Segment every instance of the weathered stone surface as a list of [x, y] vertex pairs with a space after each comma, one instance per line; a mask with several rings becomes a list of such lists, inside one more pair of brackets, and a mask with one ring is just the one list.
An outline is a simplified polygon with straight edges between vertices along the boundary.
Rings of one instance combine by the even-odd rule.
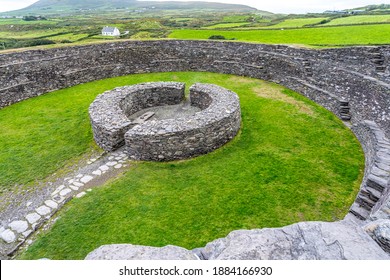
[[18, 233], [21, 233], [27, 230], [28, 228], [28, 223], [25, 221], [14, 221], [9, 224], [9, 226], [10, 228]]
[[375, 220], [369, 223], [364, 226], [364, 230], [375, 240], [382, 249], [390, 254], [390, 220], [388, 219], [378, 219], [380, 220]]
[[86, 196], [86, 192], [81, 192], [74, 197], [79, 198], [80, 198], [84, 196], [85, 194]]
[[46, 200], [45, 202], [45, 206], [46, 205], [51, 208], [53, 209], [57, 209], [58, 205], [57, 203], [51, 200]]
[[65, 196], [72, 192], [72, 190], [68, 188], [65, 189], [64, 188], [61, 192], [60, 190], [60, 195], [63, 196]]
[[102, 171], [100, 170], [96, 170], [92, 172], [93, 175], [100, 176], [102, 173]]
[[107, 165], [103, 165], [98, 168], [104, 172], [109, 170], [109, 167]]
[[36, 223], [41, 217], [41, 216], [36, 213], [31, 213], [27, 215], [26, 214], [26, 218], [29, 223], [32, 224]]
[[52, 209], [48, 207], [44, 205], [39, 207], [36, 210], [37, 213], [42, 216], [46, 216], [46, 215], [50, 214], [51, 210]]
[[155, 247], [144, 246], [140, 246], [128, 244], [119, 244], [115, 245], [105, 245], [100, 247], [87, 255], [86, 260], [198, 260], [197, 256], [190, 251], [180, 247], [174, 246], [167, 246], [159, 248]]
[[374, 239], [386, 252], [390, 253], [390, 224], [388, 223], [386, 224], [382, 224], [377, 227], [374, 232]]
[[288, 260], [292, 259], [301, 260], [313, 260], [317, 259], [326, 260], [333, 260], [346, 259], [351, 260], [386, 259], [390, 259], [388, 255], [356, 224], [341, 221], [332, 223], [320, 222], [306, 222], [295, 224], [281, 228], [267, 229], [245, 230], [233, 231], [226, 238], [222, 238], [209, 243], [202, 251], [203, 256], [207, 259], [216, 259], [220, 260], [229, 259], [235, 259], [248, 260], [252, 259], [273, 260]]
[[0, 235], [2, 239], [7, 243], [11, 243], [15, 241], [16, 240], [16, 236], [14, 232], [8, 229], [4, 231]]
[[[195, 84], [190, 89], [190, 105], [200, 111], [186, 116], [173, 116], [167, 119], [146, 121], [146, 117], [142, 122], [137, 117], [136, 121], [130, 121], [129, 116], [143, 109], [158, 106], [173, 104], [178, 104], [184, 100], [184, 84], [172, 82], [155, 82], [117, 88], [98, 96], [89, 108], [89, 112], [96, 142], [103, 148], [110, 151], [125, 143], [128, 155], [133, 159], [163, 161], [182, 159], [210, 152], [221, 146], [233, 138], [239, 130], [241, 121], [241, 114], [238, 96], [234, 93], [215, 85], [205, 84]], [[107, 166], [122, 167], [118, 162], [113, 161], [114, 158], [120, 161], [121, 157], [111, 157], [111, 161], [106, 163]], [[154, 112], [147, 112], [148, 116], [152, 116]]]
[[133, 114], [143, 109], [156, 106], [171, 105], [181, 102], [184, 98], [184, 84], [175, 82], [161, 82], [159, 83], [145, 83], [132, 86], [126, 86], [109, 91], [99, 95], [89, 107], [89, 113], [96, 143], [105, 150], [111, 151], [123, 145], [124, 141], [124, 134], [136, 124], [128, 120], [128, 116]]
[[195, 107], [201, 110], [192, 115], [185, 116], [174, 118], [150, 121], [134, 126], [125, 133], [125, 140], [126, 150], [130, 158], [138, 160], [166, 161], [183, 159], [208, 153], [222, 146], [232, 139], [236, 135], [240, 128], [241, 120], [241, 113], [239, 101], [237, 94], [221, 87], [210, 84], [201, 84], [197, 83], [190, 87], [190, 96], [191, 106]]
[[86, 175], [87, 176], [83, 176], [80, 180], [81, 182], [85, 184], [91, 181], [93, 178], [92, 176]]
[[77, 187], [82, 187], [85, 185], [83, 183], [77, 182], [73, 182], [72, 184]]

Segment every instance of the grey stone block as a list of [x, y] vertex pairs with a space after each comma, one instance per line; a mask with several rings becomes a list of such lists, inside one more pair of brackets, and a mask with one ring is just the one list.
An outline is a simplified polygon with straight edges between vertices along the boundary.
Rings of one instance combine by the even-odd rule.
[[190, 251], [183, 248], [171, 245], [159, 248], [155, 247], [133, 245], [129, 244], [117, 244], [113, 245], [105, 245], [100, 247], [87, 255], [85, 259], [88, 260], [197, 260], [199, 259], [195, 254]]

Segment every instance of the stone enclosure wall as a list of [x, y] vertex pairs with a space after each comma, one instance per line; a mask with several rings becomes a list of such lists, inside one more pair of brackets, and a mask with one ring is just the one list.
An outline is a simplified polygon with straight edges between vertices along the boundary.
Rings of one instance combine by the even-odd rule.
[[107, 151], [111, 151], [123, 145], [125, 141], [124, 136], [129, 129], [135, 126], [127, 117], [143, 109], [151, 107], [177, 104], [183, 101], [185, 94], [185, 85], [182, 83], [164, 83], [149, 83], [117, 88], [99, 95], [90, 106], [89, 113], [95, 141], [100, 147]]
[[143, 109], [159, 106], [179, 104], [184, 101], [185, 84], [181, 83], [169, 82], [155, 82], [117, 88], [99, 95], [89, 108], [89, 113], [96, 143], [107, 151], [112, 151], [125, 143], [127, 153], [130, 158], [139, 160], [165, 161], [182, 159], [208, 153], [220, 147], [234, 137], [239, 130], [241, 121], [241, 114], [238, 96], [234, 93], [218, 86], [209, 84], [194, 84], [190, 89], [190, 97], [191, 106], [197, 107], [202, 110], [192, 115], [183, 116], [172, 119], [153, 120], [137, 124], [130, 121], [128, 117]]
[[[273, 81], [299, 92], [331, 111], [343, 120], [350, 121], [357, 136], [361, 142], [366, 154], [366, 170], [360, 193], [351, 209], [351, 213], [360, 219], [367, 221], [390, 220], [389, 168], [390, 164], [390, 149], [388, 139], [390, 135], [390, 70], [388, 66], [390, 61], [390, 46], [370, 47], [355, 47], [339, 49], [313, 50], [276, 45], [268, 45], [227, 42], [199, 41], [152, 41], [144, 42], [132, 41], [52, 49], [24, 51], [0, 55], [0, 108], [10, 105], [16, 102], [55, 90], [99, 79], [137, 73], [176, 71], [206, 71], [239, 75]], [[384, 240], [390, 242], [390, 238], [381, 236], [373, 239]], [[389, 237], [390, 227], [386, 227]], [[374, 231], [384, 233], [382, 229]]]

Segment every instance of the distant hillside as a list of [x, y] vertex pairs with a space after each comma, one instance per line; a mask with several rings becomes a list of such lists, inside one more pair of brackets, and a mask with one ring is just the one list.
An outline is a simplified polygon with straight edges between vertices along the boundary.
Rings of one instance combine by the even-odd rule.
[[384, 11], [390, 10], [390, 4], [380, 4], [376, 5], [368, 5], [366, 6], [353, 9], [347, 9], [350, 10], [363, 10], [368, 12], [371, 11], [377, 11], [386, 10]]
[[80, 10], [98, 11], [122, 9], [137, 9], [144, 8], [162, 10], [183, 9], [187, 10], [192, 9], [202, 9], [226, 11], [236, 11], [240, 12], [249, 11], [256, 11], [256, 9], [245, 5], [216, 3], [212, 2], [157, 2], [130, 0], [55, 0], [41, 0], [26, 8], [6, 13], [8, 14], [19, 15], [30, 14], [55, 14], [63, 12], [70, 12]]

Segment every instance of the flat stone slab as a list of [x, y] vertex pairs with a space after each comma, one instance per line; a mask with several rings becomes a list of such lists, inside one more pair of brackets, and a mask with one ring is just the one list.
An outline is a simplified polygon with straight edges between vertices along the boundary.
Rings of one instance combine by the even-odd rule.
[[80, 198], [84, 196], [85, 194], [86, 196], [86, 192], [81, 192], [74, 197], [79, 198]]
[[65, 188], [67, 189], [62, 189], [64, 190], [60, 191], [60, 195], [62, 196], [66, 196], [67, 194], [71, 193], [72, 190], [68, 188]]
[[43, 205], [43, 206], [38, 207], [36, 210], [37, 213], [42, 216], [46, 216], [46, 215], [50, 214], [51, 210], [52, 209], [48, 207]]
[[146, 112], [132, 121], [131, 124], [139, 124], [143, 123], [148, 120], [155, 115], [155, 112], [149, 111], [147, 112]]
[[14, 232], [8, 229], [4, 231], [0, 235], [2, 239], [7, 243], [11, 243], [15, 241], [16, 240], [16, 236]]
[[190, 251], [183, 248], [171, 245], [159, 248], [155, 247], [133, 245], [129, 244], [117, 244], [113, 245], [105, 245], [100, 247], [92, 252], [88, 254], [85, 260], [198, 260], [198, 258], [195, 254]]
[[109, 169], [110, 168], [106, 165], [103, 165], [98, 168], [102, 171], [108, 171]]
[[29, 223], [32, 224], [36, 223], [41, 217], [39, 214], [35, 213], [31, 213], [27, 215], [26, 214], [26, 218]]
[[56, 209], [58, 206], [59, 205], [55, 202], [51, 200], [47, 200], [45, 201], [45, 205], [46, 205], [51, 208], [54, 209]]
[[351, 222], [341, 221], [332, 223], [322, 222], [304, 222], [295, 224], [281, 228], [246, 230], [233, 231], [225, 238], [218, 239], [207, 244], [205, 248], [201, 249], [202, 257], [213, 260], [371, 260], [390, 259], [390, 257], [359, 226]]
[[81, 182], [85, 184], [91, 181], [93, 178], [92, 176], [86, 175], [87, 176], [83, 176], [80, 180]]
[[9, 224], [9, 226], [10, 228], [18, 233], [21, 233], [27, 230], [28, 228], [28, 223], [25, 221], [14, 221]]

